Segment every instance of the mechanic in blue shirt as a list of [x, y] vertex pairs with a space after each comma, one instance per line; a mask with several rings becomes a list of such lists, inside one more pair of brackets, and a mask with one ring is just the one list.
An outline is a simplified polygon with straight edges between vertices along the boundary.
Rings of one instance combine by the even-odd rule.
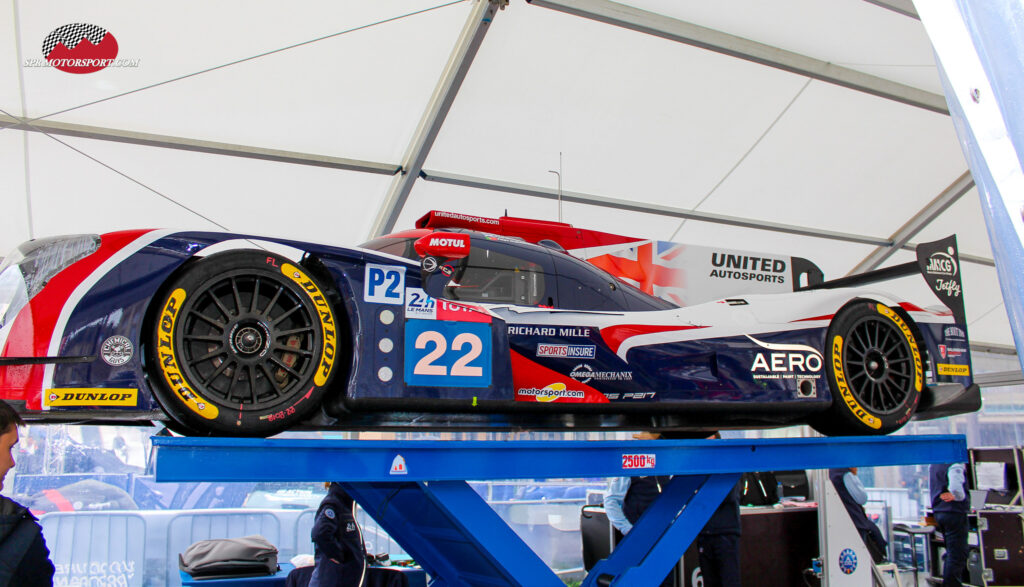
[[841, 499], [849, 515], [875, 563], [881, 562], [887, 558], [887, 543], [877, 525], [868, 519], [863, 506], [868, 500], [867, 492], [856, 474], [858, 468], [838, 468], [829, 470], [829, 477]]
[[366, 579], [366, 554], [361, 532], [355, 520], [355, 502], [342, 488], [338, 483], [329, 483], [327, 496], [322, 500], [316, 515], [311, 535], [315, 548], [315, 567], [309, 582], [309, 587], [362, 587]]
[[943, 587], [959, 587], [963, 585], [961, 578], [966, 566], [968, 554], [968, 513], [970, 508], [966, 486], [965, 468], [963, 464], [933, 464], [930, 468], [929, 484], [932, 501], [932, 508], [937, 528], [942, 533], [946, 548], [945, 560], [943, 568]]

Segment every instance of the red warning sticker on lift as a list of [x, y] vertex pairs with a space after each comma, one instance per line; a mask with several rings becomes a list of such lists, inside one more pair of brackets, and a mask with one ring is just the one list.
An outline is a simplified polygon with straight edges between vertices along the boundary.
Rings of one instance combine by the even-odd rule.
[[622, 454], [622, 469], [654, 469], [656, 460], [655, 454]]

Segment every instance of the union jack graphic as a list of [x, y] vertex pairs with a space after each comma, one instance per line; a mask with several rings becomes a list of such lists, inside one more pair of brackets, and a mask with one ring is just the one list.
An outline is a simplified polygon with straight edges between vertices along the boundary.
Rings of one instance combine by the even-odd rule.
[[658, 241], [648, 240], [623, 250], [600, 255], [587, 259], [591, 263], [634, 285], [646, 293], [668, 299], [681, 306], [685, 306], [686, 273], [680, 256], [685, 250], [687, 246], [667, 241]]

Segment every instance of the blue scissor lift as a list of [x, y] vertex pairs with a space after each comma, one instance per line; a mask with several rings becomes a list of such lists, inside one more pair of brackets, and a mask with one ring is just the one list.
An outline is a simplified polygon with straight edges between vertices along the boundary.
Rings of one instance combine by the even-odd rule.
[[347, 492], [431, 575], [433, 587], [493, 586], [559, 587], [564, 584], [465, 481], [472, 480], [528, 478], [582, 478], [651, 475], [676, 475], [671, 483], [609, 557], [594, 567], [582, 585], [632, 586], [658, 585], [679, 559], [743, 472], [863, 466], [907, 465], [967, 461], [966, 441], [963, 436], [893, 436], [887, 437], [621, 441], [366, 441], [327, 439], [246, 439], [154, 437], [157, 481], [265, 481], [298, 482], [344, 480]]

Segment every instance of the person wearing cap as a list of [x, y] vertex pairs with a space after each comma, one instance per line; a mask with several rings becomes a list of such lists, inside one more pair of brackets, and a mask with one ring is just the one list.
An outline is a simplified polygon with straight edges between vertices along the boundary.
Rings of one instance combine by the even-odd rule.
[[937, 528], [942, 534], [946, 549], [942, 585], [946, 587], [962, 587], [962, 574], [966, 568], [968, 553], [968, 515], [970, 507], [966, 483], [965, 466], [956, 462], [955, 464], [931, 464], [929, 474], [929, 485], [932, 502], [932, 509]]
[[355, 502], [338, 483], [333, 482], [328, 484], [328, 494], [321, 502], [315, 517], [311, 537], [315, 547], [315, 567], [309, 582], [309, 587], [362, 587], [366, 579], [366, 554], [361, 532], [355, 519]]

